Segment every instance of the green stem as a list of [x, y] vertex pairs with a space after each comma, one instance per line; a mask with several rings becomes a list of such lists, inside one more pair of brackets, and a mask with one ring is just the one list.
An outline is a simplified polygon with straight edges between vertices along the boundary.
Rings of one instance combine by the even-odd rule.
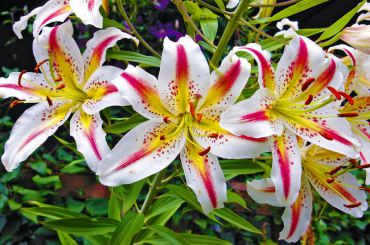
[[150, 187], [147, 195], [141, 208], [140, 212], [145, 214], [146, 212], [149, 208], [159, 190], [159, 186], [161, 183], [166, 169], [163, 169], [155, 175], [153, 182]]
[[290, 1], [280, 2], [282, 3], [268, 4], [250, 4], [250, 7], [260, 8], [275, 7], [279, 7], [284, 6], [291, 5], [300, 1], [303, 1], [301, 0], [288, 0]]
[[130, 28], [134, 35], [147, 50], [155, 56], [159, 58], [161, 57], [160, 54], [159, 54], [153, 49], [151, 47], [143, 38], [137, 31], [130, 20], [125, 11], [122, 2], [124, 0], [117, 0], [117, 5], [120, 13]]
[[217, 66], [226, 48], [228, 43], [239, 23], [239, 19], [243, 16], [248, 7], [251, 0], [242, 0], [239, 4], [237, 8], [229, 21], [220, 40], [216, 50], [210, 62], [214, 65]]

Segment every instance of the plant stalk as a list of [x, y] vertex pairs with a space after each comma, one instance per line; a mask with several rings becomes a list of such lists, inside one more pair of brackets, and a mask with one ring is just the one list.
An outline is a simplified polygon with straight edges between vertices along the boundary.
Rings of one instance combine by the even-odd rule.
[[163, 169], [155, 175], [153, 182], [149, 189], [149, 191], [145, 199], [140, 211], [141, 213], [145, 214], [149, 208], [159, 190], [159, 188], [158, 188], [162, 181], [162, 179], [166, 170], [167, 169]]
[[239, 23], [240, 18], [242, 17], [248, 8], [249, 4], [250, 4], [251, 0], [242, 0], [239, 4], [237, 8], [232, 16], [229, 21], [220, 40], [216, 50], [210, 62], [215, 66], [218, 66], [220, 60], [226, 48], [228, 43]]
[[117, 5], [120, 13], [126, 22], [130, 29], [133, 33], [134, 35], [147, 50], [155, 56], [159, 58], [161, 58], [160, 54], [158, 53], [153, 49], [151, 47], [143, 38], [138, 32], [131, 22], [124, 9], [122, 2], [124, 0], [117, 0]]

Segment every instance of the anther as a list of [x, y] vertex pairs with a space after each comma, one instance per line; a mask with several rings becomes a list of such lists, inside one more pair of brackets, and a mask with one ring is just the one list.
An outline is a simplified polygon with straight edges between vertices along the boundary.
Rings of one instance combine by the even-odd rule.
[[343, 204], [344, 207], [349, 208], [355, 208], [360, 206], [361, 204], [361, 202], [356, 202], [358, 203], [347, 204]]
[[339, 117], [355, 117], [359, 116], [359, 114], [355, 112], [352, 112], [348, 113], [342, 113], [336, 115]]
[[169, 117], [165, 116], [163, 119], [164, 122], [166, 123], [170, 123], [171, 121], [170, 122]]
[[330, 141], [332, 141], [334, 138], [330, 135], [324, 131], [325, 132], [319, 132], [320, 135], [326, 139]]
[[359, 190], [362, 190], [366, 192], [370, 193], [370, 188], [369, 187], [361, 186], [360, 185]]
[[339, 99], [340, 101], [341, 97], [338, 91], [334, 88], [330, 86], [327, 86], [328, 90], [335, 96], [338, 101]]
[[313, 99], [313, 95], [310, 94], [306, 100], [305, 103], [305, 105], [309, 105], [312, 101]]
[[162, 141], [166, 139], [166, 138], [163, 134], [161, 137], [160, 135], [160, 140], [162, 140]]
[[38, 73], [41, 66], [47, 62], [48, 62], [48, 59], [46, 59], [40, 62], [35, 66], [34, 71], [36, 73]]
[[198, 151], [198, 155], [203, 156], [209, 153], [211, 149], [211, 147], [209, 146], [203, 150], [199, 152]]
[[326, 174], [333, 175], [342, 169], [342, 165], [336, 167], [335, 168], [328, 172], [326, 172]]
[[58, 76], [54, 81], [54, 82], [58, 82], [62, 81], [62, 77], [60, 76]]
[[357, 161], [357, 159], [350, 159], [349, 162], [354, 165], [356, 165]]
[[218, 133], [212, 133], [208, 135], [210, 138], [218, 138], [219, 134], [218, 136]]
[[52, 107], [53, 103], [49, 96], [47, 96], [46, 99], [50, 107], [51, 105]]
[[354, 101], [352, 97], [349, 95], [343, 92], [339, 91], [338, 90], [338, 94], [342, 96], [344, 98], [352, 105], [354, 105]]
[[19, 87], [23, 87], [21, 83], [22, 81], [22, 77], [27, 71], [26, 70], [22, 70], [19, 75], [18, 80], [18, 85]]
[[11, 102], [9, 106], [11, 108], [15, 107], [15, 106], [24, 102], [24, 100], [15, 100]]
[[329, 184], [333, 183], [335, 180], [335, 178], [329, 178], [325, 180], [327, 181], [326, 182]]
[[195, 108], [194, 103], [190, 102], [189, 101], [190, 112], [193, 118], [194, 116], [195, 118]]
[[61, 84], [55, 88], [57, 89], [55, 90], [60, 90], [64, 88], [65, 88], [65, 84]]
[[199, 123], [201, 122], [203, 115], [204, 114], [199, 113], [198, 112], [196, 121]]
[[196, 95], [195, 93], [195, 98], [198, 99], [198, 100], [202, 98], [202, 95], [197, 93]]
[[303, 93], [306, 89], [307, 91], [307, 89], [315, 80], [315, 78], [310, 78], [307, 80], [306, 81], [302, 86], [301, 90]]
[[370, 168], [370, 163], [365, 163], [367, 164], [363, 164], [356, 166], [356, 168], [361, 169]]

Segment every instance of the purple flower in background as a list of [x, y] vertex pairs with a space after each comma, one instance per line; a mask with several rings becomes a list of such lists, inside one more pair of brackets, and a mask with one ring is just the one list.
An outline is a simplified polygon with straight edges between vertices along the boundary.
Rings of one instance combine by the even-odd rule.
[[176, 29], [173, 24], [174, 23], [168, 23], [162, 24], [161, 22], [157, 21], [155, 25], [149, 28], [149, 32], [154, 36], [158, 38], [162, 38], [167, 37], [173, 40], [177, 41], [180, 37], [184, 36], [183, 34], [176, 30]]
[[168, 4], [169, 4], [170, 0], [153, 0], [154, 8], [158, 10], [165, 10], [163, 9], [167, 8]]

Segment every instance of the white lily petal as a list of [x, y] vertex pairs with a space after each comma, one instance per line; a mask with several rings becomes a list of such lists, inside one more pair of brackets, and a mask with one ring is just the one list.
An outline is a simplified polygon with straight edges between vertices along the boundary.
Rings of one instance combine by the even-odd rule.
[[29, 19], [38, 14], [38, 13], [42, 8], [43, 7], [38, 7], [34, 9], [26, 15], [21, 17], [18, 21], [14, 23], [12, 27], [14, 32], [19, 39], [23, 39], [22, 33], [21, 32], [27, 28], [28, 22]]
[[276, 195], [275, 194], [276, 190], [274, 184], [270, 178], [265, 178], [267, 179], [254, 180], [250, 182], [248, 180], [247, 185], [247, 192], [250, 197], [256, 202], [260, 204], [267, 204], [278, 207], [282, 207], [285, 205], [283, 205], [276, 199]]
[[47, 102], [42, 102], [33, 106], [25, 111], [16, 122], [11, 132], [11, 134], [7, 142], [5, 143], [4, 152], [1, 159], [7, 171], [11, 171], [18, 167], [20, 162], [26, 160], [31, 153], [38, 148], [41, 144], [45, 142], [47, 138], [55, 133], [59, 126], [61, 126], [68, 118], [71, 112], [71, 105], [69, 101], [60, 102], [56, 101], [50, 107]]
[[76, 16], [80, 18], [82, 22], [86, 25], [90, 24], [98, 28], [102, 28], [103, 26], [103, 18], [101, 14], [100, 13], [99, 9], [102, 4], [102, 0], [69, 0], [70, 3], [69, 3], [72, 10], [76, 15]]

